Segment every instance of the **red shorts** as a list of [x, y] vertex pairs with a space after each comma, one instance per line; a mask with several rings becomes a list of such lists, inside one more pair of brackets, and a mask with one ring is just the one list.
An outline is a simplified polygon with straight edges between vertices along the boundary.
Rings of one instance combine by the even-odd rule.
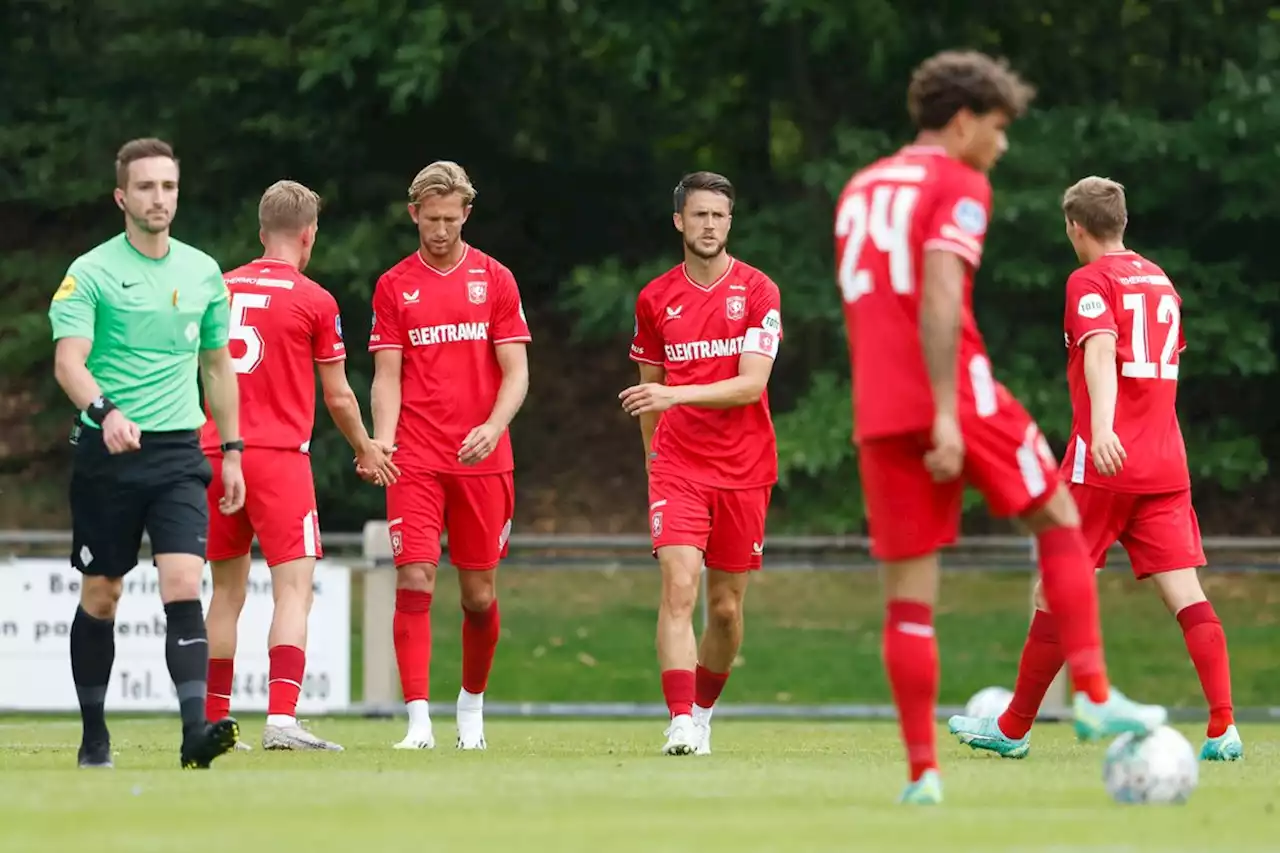
[[761, 569], [765, 537], [766, 517], [773, 486], [730, 489], [700, 484], [670, 473], [653, 473], [650, 478], [649, 490], [651, 539], [654, 550], [667, 546], [688, 545], [702, 550], [707, 568], [730, 572], [744, 572]]
[[269, 566], [307, 557], [320, 558], [323, 554], [310, 456], [295, 450], [263, 448], [247, 448], [242, 454], [242, 467], [246, 488], [244, 508], [231, 516], [224, 515], [217, 506], [224, 493], [221, 475], [222, 455], [210, 455], [213, 477], [207, 492], [210, 518], [208, 536], [207, 559], [211, 561], [226, 560], [249, 553], [255, 534], [261, 551]]
[[998, 517], [1022, 516], [1045, 505], [1060, 483], [1055, 457], [1033, 419], [1009, 392], [1000, 389], [998, 408], [992, 414], [961, 413], [961, 428], [966, 446], [963, 477], [947, 483], [934, 483], [922, 460], [931, 446], [931, 433], [919, 432], [866, 440], [860, 444], [858, 459], [873, 556], [882, 561], [899, 561], [927, 555], [957, 540], [965, 483], [982, 493], [992, 514]]
[[447, 531], [450, 562], [457, 568], [469, 570], [491, 570], [507, 555], [514, 508], [514, 481], [512, 472], [494, 474], [466, 475], [426, 472], [402, 473], [400, 479], [387, 488], [387, 512], [393, 557], [396, 566], [418, 563], [438, 564], [441, 556], [441, 533]]
[[1154, 574], [1202, 566], [1206, 563], [1197, 516], [1192, 506], [1190, 490], [1157, 494], [1118, 493], [1094, 485], [1070, 484], [1070, 490], [1081, 514], [1081, 529], [1096, 568], [1104, 568], [1107, 550], [1118, 541], [1125, 549], [1136, 577], [1142, 579]]

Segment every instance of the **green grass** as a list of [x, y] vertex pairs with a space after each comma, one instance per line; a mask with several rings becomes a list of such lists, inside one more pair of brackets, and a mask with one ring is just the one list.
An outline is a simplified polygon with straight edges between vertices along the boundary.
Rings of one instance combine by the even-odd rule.
[[[457, 753], [450, 745], [452, 721], [438, 720], [435, 752], [398, 753], [388, 747], [403, 734], [401, 721], [321, 720], [313, 728], [347, 746], [343, 754], [246, 753], [226, 756], [209, 772], [177, 771], [173, 720], [115, 721], [116, 771], [78, 771], [75, 766], [78, 725], [9, 719], [0, 729], [0, 851], [34, 852], [91, 849], [100, 853], [268, 851], [437, 850], [619, 853], [676, 850], [735, 853], [803, 851], [1152, 851], [1274, 850], [1280, 834], [1272, 769], [1280, 757], [1280, 730], [1262, 725], [1244, 728], [1248, 758], [1234, 765], [1201, 765], [1201, 784], [1187, 805], [1172, 807], [1117, 806], [1108, 800], [1099, 780], [1103, 745], [1078, 746], [1065, 725], [1037, 727], [1032, 754], [1024, 762], [1005, 761], [970, 752], [939, 731], [947, 802], [931, 810], [894, 805], [905, 776], [895, 726], [886, 723], [830, 724], [723, 721], [716, 725], [712, 757], [663, 758], [661, 721], [595, 722], [490, 721], [488, 753]], [[260, 734], [261, 718], [245, 722], [244, 735], [252, 743]], [[1198, 747], [1200, 732], [1183, 728]]]
[[[661, 701], [653, 641], [658, 585], [657, 569], [614, 571], [525, 570], [504, 569], [498, 576], [503, 628], [489, 695], [497, 701]], [[880, 660], [881, 599], [878, 577], [872, 572], [765, 572], [754, 577], [746, 601], [746, 640], [725, 698], [729, 703], [887, 703], [889, 695]], [[1012, 684], [1028, 621], [1030, 582], [1026, 574], [957, 572], [944, 575], [942, 601], [936, 618], [943, 668], [941, 703], [962, 704], [978, 687]], [[1116, 570], [1100, 577], [1105, 639], [1113, 681], [1133, 697], [1177, 707], [1201, 708], [1204, 702], [1177, 623], [1161, 605], [1152, 587]], [[1206, 587], [1228, 632], [1237, 707], [1280, 705], [1274, 674], [1274, 652], [1280, 606], [1280, 575], [1205, 574]], [[460, 625], [455, 572], [441, 570], [433, 610], [433, 696], [452, 699], [459, 689]], [[358, 695], [361, 675], [359, 610], [357, 602], [352, 677]]]

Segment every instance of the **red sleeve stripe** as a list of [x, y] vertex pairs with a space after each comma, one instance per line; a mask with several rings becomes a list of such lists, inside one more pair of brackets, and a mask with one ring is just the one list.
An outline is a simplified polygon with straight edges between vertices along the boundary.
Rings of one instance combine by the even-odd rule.
[[953, 241], [939, 238], [927, 241], [923, 247], [925, 251], [941, 251], [956, 254], [972, 266], [978, 267], [981, 257], [979, 253], [964, 245]]
[[1112, 335], [1114, 337], [1118, 338], [1118, 334], [1115, 329], [1105, 328], [1098, 328], [1087, 331], [1074, 343], [1078, 347], [1082, 346], [1087, 339], [1099, 333]]

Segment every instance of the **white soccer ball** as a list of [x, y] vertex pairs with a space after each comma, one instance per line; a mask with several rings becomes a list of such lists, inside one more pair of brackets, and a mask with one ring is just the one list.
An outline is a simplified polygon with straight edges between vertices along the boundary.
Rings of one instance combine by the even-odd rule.
[[1198, 761], [1193, 745], [1181, 734], [1169, 726], [1162, 726], [1149, 736], [1121, 735], [1109, 747], [1104, 757], [1103, 778], [1107, 792], [1117, 803], [1134, 804], [1185, 803], [1198, 784]]
[[1006, 710], [1013, 696], [1012, 692], [1005, 688], [997, 686], [992, 686], [980, 690], [971, 697], [965, 707], [965, 715], [971, 717], [998, 717]]

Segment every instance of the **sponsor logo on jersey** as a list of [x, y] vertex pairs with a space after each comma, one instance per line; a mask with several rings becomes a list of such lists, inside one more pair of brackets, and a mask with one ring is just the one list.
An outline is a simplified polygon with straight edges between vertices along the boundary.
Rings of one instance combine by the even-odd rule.
[[432, 346], [442, 344], [471, 341], [485, 341], [489, 339], [489, 324], [485, 322], [471, 322], [418, 327], [409, 330], [409, 340], [412, 346]]
[[683, 362], [703, 359], [738, 356], [742, 353], [744, 335], [732, 338], [718, 339], [665, 344], [665, 352], [666, 360], [670, 362]]
[[766, 314], [761, 323], [761, 328], [767, 332], [778, 334], [781, 330], [781, 323], [779, 310], [771, 309]]
[[1077, 311], [1079, 315], [1088, 319], [1095, 319], [1106, 313], [1107, 309], [1106, 303], [1100, 295], [1096, 294], [1086, 294], [1078, 300]]

